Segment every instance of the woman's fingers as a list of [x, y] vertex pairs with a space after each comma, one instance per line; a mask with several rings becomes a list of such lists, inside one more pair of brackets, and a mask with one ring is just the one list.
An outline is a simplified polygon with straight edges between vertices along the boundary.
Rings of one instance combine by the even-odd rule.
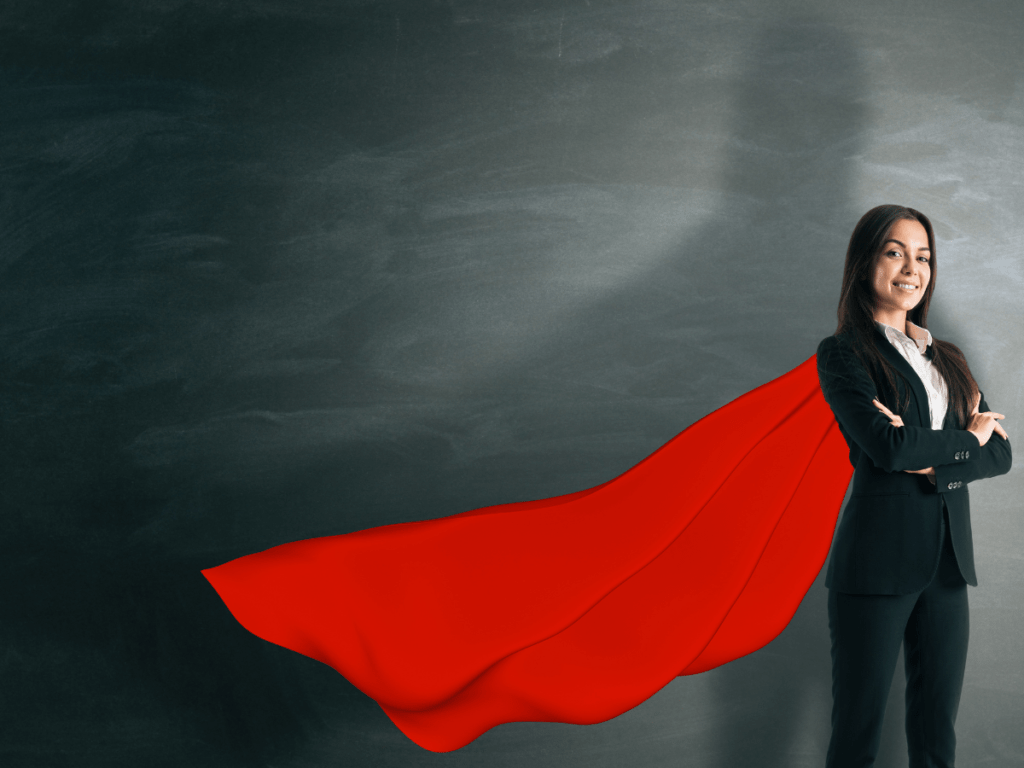
[[990, 412], [986, 412], [972, 415], [966, 430], [972, 432], [977, 438], [982, 447], [986, 444], [998, 423]]
[[871, 402], [886, 416], [890, 418], [890, 422], [893, 426], [900, 427], [905, 426], [900, 416], [893, 414], [886, 406], [876, 399]]
[[1008, 435], [1004, 428], [998, 423], [994, 425], [994, 431], [999, 434], [1005, 439], [1008, 439]]

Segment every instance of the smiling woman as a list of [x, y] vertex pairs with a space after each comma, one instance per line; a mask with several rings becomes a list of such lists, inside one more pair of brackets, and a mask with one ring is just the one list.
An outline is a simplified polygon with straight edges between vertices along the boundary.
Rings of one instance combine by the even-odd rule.
[[866, 213], [853, 231], [846, 258], [836, 334], [820, 342], [817, 357], [821, 388], [847, 442], [854, 471], [853, 492], [837, 533], [827, 576], [833, 687], [832, 736], [825, 765], [831, 767], [873, 765], [878, 749], [885, 706], [900, 645], [904, 646], [907, 675], [906, 730], [911, 766], [954, 766], [954, 728], [963, 680], [968, 640], [967, 584], [976, 585], [967, 483], [1007, 472], [1012, 461], [1008, 435], [996, 421], [1004, 416], [990, 412], [959, 348], [933, 338], [926, 327], [928, 306], [936, 284], [935, 238], [929, 218], [915, 209], [885, 204]]
[[876, 300], [875, 319], [892, 327], [900, 327], [900, 318], [916, 306], [931, 283], [931, 244], [928, 232], [919, 220], [913, 219], [902, 219], [893, 224], [883, 245], [887, 249], [875, 261], [872, 285]]

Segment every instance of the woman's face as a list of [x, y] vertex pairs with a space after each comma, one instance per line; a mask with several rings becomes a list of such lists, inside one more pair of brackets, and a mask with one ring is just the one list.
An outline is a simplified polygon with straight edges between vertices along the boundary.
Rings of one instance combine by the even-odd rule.
[[897, 317], [910, 311], [921, 301], [931, 276], [931, 255], [927, 233], [923, 225], [916, 220], [900, 220], [894, 224], [888, 233], [880, 253], [875, 257], [871, 278], [876, 318], [885, 322], [885, 317]]

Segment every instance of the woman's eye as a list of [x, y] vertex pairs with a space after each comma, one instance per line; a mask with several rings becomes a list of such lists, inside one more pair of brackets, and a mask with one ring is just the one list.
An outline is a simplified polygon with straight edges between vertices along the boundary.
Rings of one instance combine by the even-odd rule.
[[901, 258], [902, 256], [899, 251], [895, 250], [892, 250], [886, 253], [887, 256]]
[[918, 258], [920, 262], [921, 261], [926, 264], [930, 262], [930, 258], [923, 256], [918, 257]]

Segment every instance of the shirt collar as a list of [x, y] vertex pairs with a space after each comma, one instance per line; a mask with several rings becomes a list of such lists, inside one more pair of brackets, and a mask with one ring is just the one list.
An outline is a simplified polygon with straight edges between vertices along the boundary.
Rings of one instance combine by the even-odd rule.
[[933, 343], [932, 335], [927, 329], [919, 327], [908, 320], [906, 324], [909, 335], [891, 326], [876, 321], [876, 325], [883, 334], [891, 341], [904, 341], [914, 343], [921, 354], [925, 354], [927, 348]]

